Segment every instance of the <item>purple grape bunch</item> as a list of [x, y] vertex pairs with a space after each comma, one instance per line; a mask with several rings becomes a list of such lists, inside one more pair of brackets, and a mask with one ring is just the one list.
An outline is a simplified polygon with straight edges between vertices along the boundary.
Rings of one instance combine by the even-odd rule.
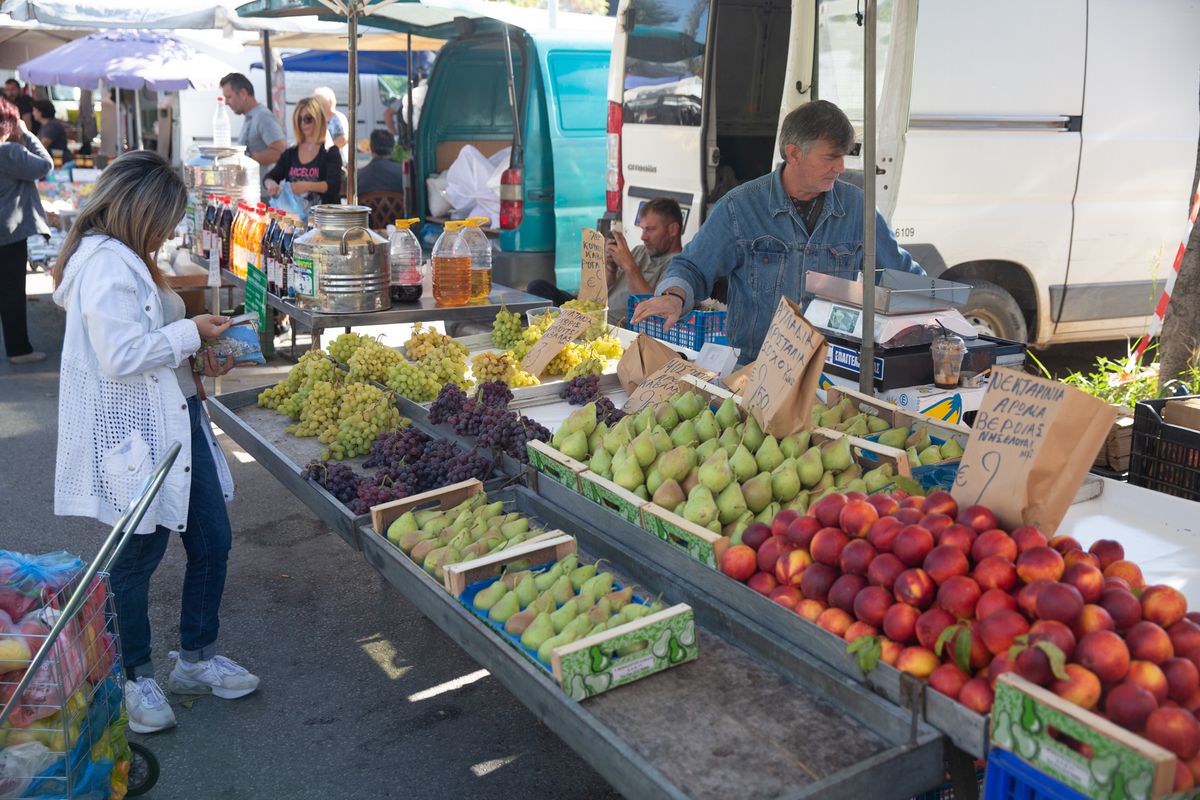
[[584, 405], [599, 398], [599, 386], [600, 376], [594, 375], [576, 377], [566, 382], [559, 395], [573, 405]]
[[301, 473], [302, 478], [312, 480], [335, 496], [338, 501], [345, 505], [350, 504], [358, 495], [359, 483], [363, 480], [349, 465], [339, 462], [327, 462], [314, 459], [305, 466]]
[[509, 386], [501, 381], [494, 381], [481, 384], [478, 388], [476, 395], [477, 402], [489, 408], [496, 409], [505, 409], [514, 396]]

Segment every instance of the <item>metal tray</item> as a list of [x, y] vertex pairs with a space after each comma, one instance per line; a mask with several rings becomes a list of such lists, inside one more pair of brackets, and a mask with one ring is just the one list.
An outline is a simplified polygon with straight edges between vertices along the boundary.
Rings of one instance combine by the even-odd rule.
[[[906, 314], [939, 311], [966, 303], [970, 290], [969, 285], [892, 270], [877, 270], [876, 275], [876, 288], [874, 296], [875, 311], [884, 314]], [[863, 298], [861, 273], [828, 274], [810, 271], [805, 276], [805, 292], [839, 303], [863, 307]]]
[[846, 641], [802, 620], [794, 613], [691, 557], [687, 553], [628, 522], [625, 518], [552, 480], [536, 480], [536, 492], [560, 510], [564, 518], [575, 520], [574, 528], [619, 542], [626, 555], [677, 575], [683, 601], [695, 606], [697, 619], [702, 619], [701, 609], [706, 603], [726, 614], [752, 620], [771, 641], [811, 654], [850, 680], [866, 684], [897, 706], [918, 709], [928, 723], [946, 735], [955, 746], [977, 758], [986, 758], [991, 717], [974, 713], [940, 693], [925, 690], [926, 685], [883, 663], [865, 677], [852, 656], [846, 655]]
[[[364, 521], [359, 531], [365, 559], [627, 797], [720, 798], [735, 796], [807, 798], [904, 798], [943, 782], [942, 740], [935, 731], [857, 685], [834, 674], [810, 656], [744, 627], [745, 620], [731, 618], [709, 601], [693, 607], [699, 627], [700, 653], [698, 660], [580, 703], [571, 700], [556, 684], [512, 648], [501, 645], [491, 631], [420, 568], [381, 537]], [[511, 501], [516, 509], [575, 536], [585, 555], [607, 559], [622, 582], [632, 582], [650, 595], [662, 595], [665, 602], [691, 602], [670, 574], [633, 556], [616, 541], [595, 534], [525, 487], [513, 487], [488, 496]]]

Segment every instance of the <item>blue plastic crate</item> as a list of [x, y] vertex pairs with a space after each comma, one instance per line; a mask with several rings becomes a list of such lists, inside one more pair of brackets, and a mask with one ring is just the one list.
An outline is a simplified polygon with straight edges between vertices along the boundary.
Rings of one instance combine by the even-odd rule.
[[[947, 777], [946, 782], [935, 788], [915, 796], [909, 800], [955, 800], [953, 785]], [[981, 762], [976, 761], [976, 781], [981, 792], [984, 785], [985, 768]], [[978, 796], [982, 797], [982, 793]]]
[[[941, 462], [935, 464], [912, 467], [913, 478], [919, 481], [923, 488], [928, 491], [940, 488], [953, 487], [961, 459]], [[863, 451], [863, 459], [875, 466], [878, 462], [873, 453]], [[863, 438], [878, 443], [880, 433], [872, 433]], [[946, 440], [930, 435], [932, 444], [940, 445], [944, 444]]]
[[1066, 786], [1025, 762], [1012, 753], [997, 748], [990, 750], [984, 785], [984, 796], [989, 800], [1086, 800], [1086, 795]]
[[636, 304], [652, 296], [645, 294], [630, 294], [627, 301], [626, 327], [631, 330], [649, 335], [667, 342], [698, 351], [707, 342], [728, 344], [725, 336], [727, 311], [694, 311], [671, 327], [670, 331], [664, 331], [665, 317], [654, 316], [636, 324], [631, 322]]

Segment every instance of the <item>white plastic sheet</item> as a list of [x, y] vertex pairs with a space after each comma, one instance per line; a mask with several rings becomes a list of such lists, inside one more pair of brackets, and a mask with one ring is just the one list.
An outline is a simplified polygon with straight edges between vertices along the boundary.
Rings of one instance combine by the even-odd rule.
[[499, 189], [501, 175], [510, 162], [511, 148], [505, 148], [488, 158], [472, 145], [465, 145], [446, 173], [446, 196], [452, 207], [452, 218], [459, 219], [474, 217], [485, 217], [489, 219], [489, 227], [496, 227], [499, 219]]

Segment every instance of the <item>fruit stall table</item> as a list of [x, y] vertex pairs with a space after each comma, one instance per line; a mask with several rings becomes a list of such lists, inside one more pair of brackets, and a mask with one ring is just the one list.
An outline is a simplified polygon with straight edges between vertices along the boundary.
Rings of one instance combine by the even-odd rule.
[[[666, 603], [688, 603], [694, 611], [700, 653], [696, 659], [581, 702], [572, 699], [549, 675], [508, 644], [405, 554], [375, 531], [370, 516], [356, 517], [329, 493], [300, 476], [300, 465], [320, 447], [310, 440], [297, 440], [282, 433], [284, 417], [253, 402], [258, 390], [247, 390], [209, 400], [213, 421], [338, 533], [389, 581], [621, 792], [636, 797], [724, 797], [735, 795], [841, 798], [880, 797], [906, 798], [943, 783], [945, 739], [916, 715], [876, 695], [858, 681], [848, 679], [776, 632], [755, 613], [749, 615], [701, 589], [686, 573], [698, 564], [662, 542], [667, 554], [683, 559], [672, 564], [643, 555], [656, 540], [639, 530], [637, 546], [631, 546], [629, 532], [611, 523], [612, 513], [591, 505], [585, 513], [553, 503], [552, 494], [518, 485], [491, 488], [488, 500], [500, 500], [543, 525], [574, 535], [582, 552], [607, 561], [621, 578], [639, 585], [646, 596], [661, 596]], [[708, 569], [711, 579], [721, 578], [727, 589], [749, 591]], [[434, 435], [443, 433], [419, 418], [414, 422]], [[528, 474], [523, 479], [541, 484], [553, 483]]]
[[[288, 300], [267, 292], [266, 305], [290, 317], [293, 325], [291, 355], [296, 355], [294, 333], [296, 324], [311, 332], [310, 349], [319, 349], [321, 332], [330, 328], [343, 328], [347, 331], [354, 327], [399, 324], [439, 320], [450, 322], [491, 322], [503, 306], [516, 313], [552, 305], [550, 300], [494, 283], [487, 302], [453, 307], [439, 306], [435, 301], [427, 276], [423, 293], [418, 302], [397, 304], [386, 310], [352, 313], [327, 313], [303, 308]], [[223, 279], [245, 289], [245, 280], [228, 270], [222, 269]]]

